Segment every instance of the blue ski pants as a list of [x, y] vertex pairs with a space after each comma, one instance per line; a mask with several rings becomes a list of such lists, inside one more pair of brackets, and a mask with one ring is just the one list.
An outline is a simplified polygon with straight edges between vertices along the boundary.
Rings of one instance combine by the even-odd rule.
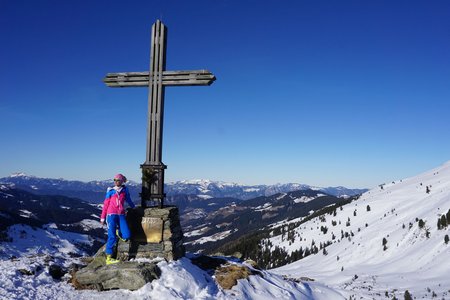
[[115, 245], [117, 241], [116, 230], [119, 229], [120, 236], [124, 239], [130, 239], [130, 231], [126, 219], [125, 215], [110, 214], [112, 215], [108, 215], [106, 219], [108, 228], [108, 236], [105, 253], [109, 255], [113, 254]]

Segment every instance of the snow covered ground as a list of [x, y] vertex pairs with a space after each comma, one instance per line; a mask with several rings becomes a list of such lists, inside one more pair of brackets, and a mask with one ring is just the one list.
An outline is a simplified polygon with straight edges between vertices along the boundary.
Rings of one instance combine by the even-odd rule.
[[91, 244], [93, 240], [90, 236], [58, 230], [54, 224], [49, 224], [43, 228], [33, 228], [26, 225], [18, 224], [9, 227], [7, 232], [8, 236], [13, 241], [9, 242], [0, 242], [0, 258], [5, 259], [5, 258], [35, 255], [50, 255], [64, 259], [68, 255], [72, 254], [81, 255], [87, 255], [82, 249], [82, 246]]
[[[282, 247], [288, 252], [311, 246], [332, 242], [326, 249], [326, 254], [321, 251], [291, 264], [275, 269], [261, 272], [262, 276], [252, 275], [247, 279], [240, 280], [231, 290], [222, 290], [213, 276], [195, 266], [188, 257], [172, 262], [160, 261], [158, 265], [162, 271], [161, 277], [136, 291], [117, 290], [104, 292], [75, 290], [67, 281], [70, 275], [65, 275], [61, 281], [51, 278], [48, 269], [49, 264], [57, 264], [69, 268], [72, 263], [80, 263], [79, 255], [85, 255], [83, 246], [93, 243], [93, 238], [86, 235], [64, 232], [49, 224], [42, 229], [21, 225], [10, 226], [7, 236], [0, 244], [0, 299], [125, 299], [316, 299], [324, 300], [351, 299], [403, 299], [406, 289], [417, 299], [450, 299], [450, 278], [449, 274], [450, 244], [444, 242], [445, 236], [450, 234], [450, 226], [438, 230], [437, 221], [450, 210], [450, 161], [442, 166], [418, 176], [382, 185], [365, 193], [358, 199], [336, 210], [336, 216], [332, 213], [309, 221], [296, 228], [295, 241], [290, 241], [285, 237], [275, 236], [270, 239], [273, 246]], [[98, 226], [93, 222], [83, 222], [84, 227]], [[309, 282], [305, 277], [315, 279]]]
[[213, 276], [194, 265], [188, 257], [172, 262], [160, 261], [158, 265], [162, 272], [161, 278], [146, 285], [137, 291], [117, 290], [100, 292], [89, 290], [75, 290], [68, 282], [70, 275], [66, 274], [61, 280], [56, 280], [51, 277], [48, 270], [49, 265], [57, 264], [68, 269], [72, 263], [80, 263], [79, 255], [85, 254], [79, 247], [91, 241], [89, 236], [61, 231], [48, 224], [45, 229], [34, 228], [24, 225], [14, 225], [9, 228], [8, 235], [13, 241], [0, 243], [0, 299], [111, 299], [219, 299], [223, 300], [228, 299], [313, 299], [323, 300], [336, 299], [344, 299], [339, 293], [317, 282], [301, 281], [286, 278], [265, 271], [261, 271], [262, 276], [252, 275], [247, 279], [239, 280], [238, 284], [230, 290], [223, 290], [216, 282]]
[[[296, 228], [295, 242], [290, 242], [285, 238], [277, 236], [270, 239], [273, 245], [285, 248], [289, 253], [300, 248], [310, 247], [313, 241], [318, 248], [320, 243], [333, 242], [326, 249], [326, 256], [322, 251], [291, 264], [272, 270], [272, 272], [295, 277], [308, 276], [335, 288], [347, 297], [353, 295], [360, 299], [382, 299], [388, 295], [391, 299], [394, 295], [399, 299], [403, 299], [406, 289], [417, 299], [450, 299], [450, 244], [444, 242], [445, 236], [450, 234], [450, 226], [440, 229], [436, 226], [439, 218], [450, 210], [450, 161], [442, 166], [414, 177], [385, 184], [363, 194], [361, 198], [336, 210], [336, 215], [330, 214], [325, 215], [325, 219], [316, 218], [305, 223]], [[319, 230], [322, 226], [328, 228], [326, 232]], [[384, 250], [383, 239], [387, 240]]]

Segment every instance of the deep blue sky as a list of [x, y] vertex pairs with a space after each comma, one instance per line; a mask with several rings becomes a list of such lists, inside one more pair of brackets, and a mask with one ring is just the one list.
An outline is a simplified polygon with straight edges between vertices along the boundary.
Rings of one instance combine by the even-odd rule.
[[450, 1], [178, 1], [38, 1], [0, 0], [0, 119], [1, 133], [0, 156], [0, 177], [19, 171], [38, 176], [83, 180], [106, 179], [121, 171], [134, 181], [140, 178], [139, 165], [145, 161], [147, 90], [143, 88], [112, 89], [105, 86], [101, 80], [107, 72], [148, 71], [151, 24], [159, 17], [169, 28], [167, 70], [209, 69], [218, 79], [211, 87], [172, 87], [166, 89], [163, 161], [167, 166], [166, 181], [201, 178], [251, 184], [297, 182], [323, 186], [371, 187], [384, 182], [411, 176], [450, 160]]

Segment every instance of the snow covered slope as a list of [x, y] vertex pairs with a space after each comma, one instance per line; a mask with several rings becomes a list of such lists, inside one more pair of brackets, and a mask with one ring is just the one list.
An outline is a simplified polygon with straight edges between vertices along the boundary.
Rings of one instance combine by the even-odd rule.
[[329, 214], [311, 220], [295, 228], [294, 241], [278, 236], [270, 238], [273, 248], [277, 246], [285, 249], [288, 253], [301, 249], [328, 246], [315, 254], [288, 265], [272, 270], [276, 273], [297, 277], [308, 276], [341, 290], [348, 297], [352, 295], [366, 299], [380, 299], [387, 296], [402, 299], [407, 289], [414, 297], [428, 299], [435, 297], [439, 299], [450, 299], [450, 244], [445, 243], [445, 237], [449, 235], [449, 226], [438, 229], [438, 220], [449, 214], [450, 206], [450, 161], [442, 166], [414, 177], [382, 185], [365, 193], [358, 199]]
[[[160, 278], [144, 286], [137, 291], [119, 290], [100, 292], [88, 290], [77, 291], [66, 281], [70, 278], [67, 274], [60, 280], [53, 279], [49, 272], [49, 266], [55, 264], [68, 268], [73, 263], [80, 263], [78, 256], [84, 254], [81, 245], [90, 242], [90, 238], [85, 235], [60, 231], [55, 229], [50, 225], [43, 228], [35, 228], [25, 225], [14, 225], [9, 228], [7, 238], [0, 243], [0, 299], [120, 299], [227, 299], [288, 299], [297, 300], [316, 299], [320, 300], [339, 299], [345, 299], [339, 293], [317, 282], [302, 281], [290, 279], [264, 271], [256, 271], [262, 275], [252, 275], [247, 279], [242, 279], [230, 290], [224, 290], [219, 287], [212, 275], [194, 265], [189, 258], [183, 258], [177, 261], [169, 262], [162, 261], [157, 263], [162, 273]], [[237, 262], [230, 263], [243, 264]]]

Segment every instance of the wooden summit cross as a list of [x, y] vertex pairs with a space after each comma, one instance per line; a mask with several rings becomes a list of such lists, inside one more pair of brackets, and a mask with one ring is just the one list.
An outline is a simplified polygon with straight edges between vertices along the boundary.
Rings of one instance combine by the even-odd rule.
[[164, 170], [168, 167], [161, 162], [162, 154], [163, 120], [165, 86], [188, 86], [211, 85], [216, 78], [213, 74], [206, 70], [170, 71], [165, 71], [166, 60], [167, 28], [159, 19], [152, 26], [150, 65], [150, 72], [142, 72], [108, 73], [104, 79], [105, 84], [110, 87], [149, 87], [148, 106], [148, 117], [147, 140], [146, 161], [141, 165], [142, 173], [142, 182], [141, 203], [142, 207], [146, 207], [146, 201], [158, 200], [162, 209], [165, 196], [164, 189]]

